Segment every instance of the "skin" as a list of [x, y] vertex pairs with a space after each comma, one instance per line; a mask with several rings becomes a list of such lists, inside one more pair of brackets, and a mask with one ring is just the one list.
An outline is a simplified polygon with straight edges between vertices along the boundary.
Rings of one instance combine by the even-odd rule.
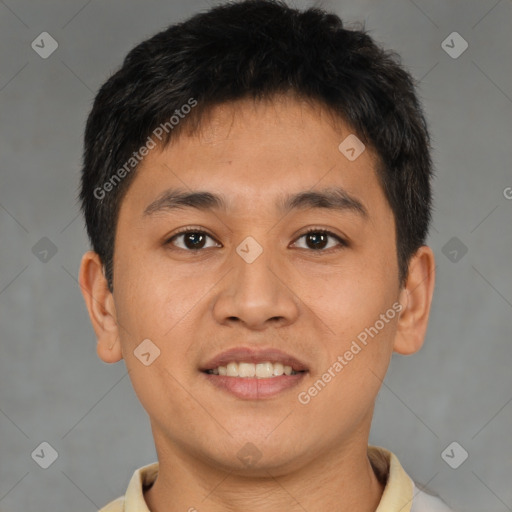
[[[383, 491], [367, 458], [367, 447], [374, 403], [393, 352], [410, 355], [421, 348], [425, 336], [434, 286], [434, 256], [429, 246], [422, 246], [412, 258], [406, 286], [399, 288], [394, 218], [375, 174], [376, 159], [369, 147], [354, 161], [349, 161], [337, 148], [352, 130], [340, 120], [336, 121], [320, 106], [282, 95], [264, 103], [242, 100], [214, 108], [198, 133], [181, 135], [165, 149], [153, 149], [143, 161], [121, 205], [115, 241], [113, 295], [109, 292], [98, 255], [90, 250], [82, 258], [79, 280], [98, 342], [97, 351], [101, 360], [111, 363], [124, 359], [136, 394], [149, 416], [159, 461], [159, 477], [144, 497], [151, 512], [173, 512], [191, 509], [218, 511], [375, 511]], [[241, 400], [209, 384], [199, 370], [202, 364], [224, 350], [239, 346], [279, 348], [305, 361], [310, 369], [299, 386], [264, 400]], [[323, 208], [309, 208], [281, 214], [274, 205], [282, 194], [321, 189], [330, 186], [342, 187], [368, 210], [368, 219], [351, 210], [335, 211]], [[224, 194], [229, 202], [226, 210], [203, 211], [187, 208], [143, 216], [143, 210], [165, 190], [174, 187]], [[365, 328], [371, 326], [397, 301], [404, 308], [305, 406], [296, 397], [319, 379]], [[183, 236], [165, 244], [174, 233], [187, 225], [207, 233], [204, 249], [194, 253]], [[235, 250], [248, 235], [262, 246], [264, 252], [249, 265]], [[344, 247], [332, 236], [320, 250], [304, 234], [310, 227], [327, 229], [348, 242]], [[148, 337], [160, 350], [160, 356], [147, 367], [132, 352]], [[249, 442], [257, 448], [260, 458], [250, 467], [236, 455]]]

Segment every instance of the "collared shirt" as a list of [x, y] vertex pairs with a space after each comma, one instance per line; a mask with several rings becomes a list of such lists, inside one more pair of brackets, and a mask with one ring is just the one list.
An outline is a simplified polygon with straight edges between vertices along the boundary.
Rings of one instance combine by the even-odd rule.
[[[381, 500], [375, 512], [453, 512], [440, 499], [424, 492], [419, 489], [405, 471], [395, 455], [382, 447], [368, 446], [368, 455], [375, 470], [381, 473], [381, 477], [386, 481]], [[149, 488], [155, 482], [158, 472], [159, 463], [155, 462], [139, 468], [134, 472], [124, 496], [118, 498], [102, 508], [99, 512], [150, 512], [144, 498], [144, 490]]]

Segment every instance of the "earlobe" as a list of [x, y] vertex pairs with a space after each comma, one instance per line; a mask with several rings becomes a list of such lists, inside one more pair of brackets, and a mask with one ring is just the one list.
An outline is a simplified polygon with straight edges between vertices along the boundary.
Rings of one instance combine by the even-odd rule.
[[82, 257], [79, 275], [79, 283], [97, 339], [97, 351], [98, 355], [104, 362], [111, 363], [118, 362], [122, 357], [122, 352], [119, 340], [119, 334], [116, 316], [115, 306], [112, 294], [108, 288], [107, 281], [103, 272], [103, 266], [98, 254], [93, 251], [88, 251]]
[[410, 355], [420, 350], [425, 339], [435, 282], [435, 260], [432, 248], [422, 245], [411, 259], [407, 281], [405, 286], [400, 293], [400, 302], [402, 307], [397, 324], [397, 331], [393, 350], [403, 355]]
[[121, 346], [120, 348], [119, 338], [117, 337], [115, 341], [109, 345], [104, 341], [100, 341], [98, 338], [97, 349], [97, 353], [101, 360], [107, 363], [114, 363], [119, 361], [122, 357]]

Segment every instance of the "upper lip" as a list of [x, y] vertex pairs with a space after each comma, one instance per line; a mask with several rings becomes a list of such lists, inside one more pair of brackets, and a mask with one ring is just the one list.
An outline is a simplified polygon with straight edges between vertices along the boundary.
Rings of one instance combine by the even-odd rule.
[[225, 366], [231, 362], [247, 362], [257, 364], [257, 363], [272, 362], [270, 363], [278, 362], [286, 366], [291, 366], [292, 370], [297, 371], [307, 371], [308, 369], [305, 363], [293, 356], [278, 349], [271, 348], [263, 349], [259, 349], [247, 347], [237, 347], [225, 351], [217, 355], [205, 363], [201, 368], [202, 371], [214, 369], [220, 366]]

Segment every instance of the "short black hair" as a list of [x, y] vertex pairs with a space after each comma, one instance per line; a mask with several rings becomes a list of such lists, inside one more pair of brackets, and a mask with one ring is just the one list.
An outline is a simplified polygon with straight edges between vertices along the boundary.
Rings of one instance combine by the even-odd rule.
[[362, 27], [347, 29], [339, 17], [318, 7], [300, 11], [279, 0], [245, 0], [221, 4], [169, 27], [137, 45], [127, 54], [121, 67], [102, 86], [95, 98], [85, 129], [80, 200], [93, 250], [100, 256], [109, 288], [113, 292], [113, 267], [114, 241], [120, 204], [146, 148], [158, 138], [164, 147], [186, 127], [191, 134], [214, 105], [240, 99], [271, 99], [280, 93], [295, 93], [298, 97], [317, 102], [348, 124], [360, 140], [374, 150], [379, 160], [377, 175], [395, 218], [399, 280], [402, 286], [407, 278], [410, 258], [426, 240], [431, 217], [431, 178], [433, 174], [428, 127], [416, 89], [417, 83], [401, 63], [400, 58], [394, 51], [382, 49]]

